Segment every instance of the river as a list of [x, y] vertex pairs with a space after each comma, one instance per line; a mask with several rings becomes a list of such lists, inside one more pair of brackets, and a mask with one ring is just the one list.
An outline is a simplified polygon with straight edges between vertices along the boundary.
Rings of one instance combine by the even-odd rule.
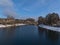
[[45, 30], [41, 29], [43, 30], [39, 29], [37, 28], [39, 27], [31, 25], [27, 25], [25, 26], [21, 26], [8, 28], [0, 28], [0, 45], [60, 45], [60, 33], [58, 32], [54, 32]]

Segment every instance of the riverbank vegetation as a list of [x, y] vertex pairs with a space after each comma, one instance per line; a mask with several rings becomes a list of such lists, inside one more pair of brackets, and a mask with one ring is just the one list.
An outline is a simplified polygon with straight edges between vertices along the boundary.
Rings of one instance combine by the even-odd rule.
[[36, 23], [35, 19], [31, 18], [23, 19], [16, 19], [13, 17], [8, 17], [6, 18], [0, 18], [0, 24], [5, 25], [9, 25], [20, 24], [32, 25], [37, 25], [37, 21]]
[[38, 24], [41, 24], [53, 26], [60, 26], [60, 19], [58, 14], [56, 13], [50, 13], [45, 16], [47, 17], [43, 17], [41, 15], [38, 19]]
[[53, 26], [60, 26], [60, 19], [58, 14], [56, 13], [50, 13], [48, 14], [44, 17], [41, 16], [37, 18], [39, 19], [36, 21], [36, 20], [32, 18], [22, 19], [16, 19], [13, 17], [9, 16], [6, 18], [0, 18], [0, 24], [7, 25], [8, 24], [12, 25], [13, 24], [22, 24], [33, 25], [37, 25], [41, 24]]

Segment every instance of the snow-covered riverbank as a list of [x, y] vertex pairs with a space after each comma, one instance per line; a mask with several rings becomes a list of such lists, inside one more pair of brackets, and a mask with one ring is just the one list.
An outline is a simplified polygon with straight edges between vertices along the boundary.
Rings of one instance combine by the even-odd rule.
[[50, 30], [60, 32], [60, 27], [55, 27], [44, 25], [40, 24], [39, 27]]
[[0, 24], [0, 28], [2, 28], [14, 26], [18, 26], [27, 25], [25, 24], [20, 24], [8, 25], [4, 25]]

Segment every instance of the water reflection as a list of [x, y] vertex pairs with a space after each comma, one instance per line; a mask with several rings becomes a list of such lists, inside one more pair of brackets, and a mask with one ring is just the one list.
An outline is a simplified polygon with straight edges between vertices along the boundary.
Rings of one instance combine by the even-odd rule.
[[59, 35], [58, 32], [48, 31], [47, 33], [49, 34], [47, 34], [49, 38], [50, 39], [53, 41], [57, 41], [59, 39]]
[[57, 32], [49, 31], [42, 28], [41, 30], [41, 28], [39, 29], [35, 26], [29, 25], [27, 26], [16, 27], [6, 28], [1, 28], [0, 31], [0, 45], [4, 45], [2, 44], [7, 45], [59, 45], [60, 43], [60, 35], [59, 37], [60, 34]]
[[38, 29], [38, 30], [40, 34], [43, 33], [41, 34], [45, 33], [46, 36], [50, 39], [56, 41], [54, 40], [58, 40], [59, 34], [59, 33], [54, 31], [48, 30], [41, 28]]
[[38, 31], [40, 32], [44, 32], [46, 30], [42, 28], [41, 29], [38, 25]]
[[9, 28], [1, 28], [0, 31], [1, 32], [0, 35], [2, 35], [0, 39], [1, 40], [0, 43], [2, 45], [7, 44], [11, 44], [11, 43], [14, 38], [15, 32], [15, 28], [11, 27]]
[[[38, 32], [39, 30], [40, 40], [42, 39], [44, 41], [41, 41], [48, 45], [60, 45], [58, 44], [59, 40], [59, 34], [60, 33], [49, 30], [43, 29], [44, 28], [39, 28]], [[41, 32], [41, 30], [42, 30], [42, 31]]]
[[6, 32], [7, 30], [6, 35], [7, 39], [12, 38], [10, 37], [14, 37], [15, 32], [15, 28], [6, 28]]
[[48, 31], [47, 34], [48, 40], [49, 40], [51, 44], [56, 45], [57, 45], [59, 40], [59, 36], [58, 32], [50, 31]]

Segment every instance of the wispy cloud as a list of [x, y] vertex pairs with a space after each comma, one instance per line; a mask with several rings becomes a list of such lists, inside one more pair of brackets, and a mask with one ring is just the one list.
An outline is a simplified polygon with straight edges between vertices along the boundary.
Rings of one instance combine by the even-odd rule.
[[14, 10], [14, 2], [11, 0], [0, 0], [0, 7], [3, 7], [3, 12], [5, 16], [9, 16], [7, 15], [11, 16], [15, 16], [16, 14], [16, 12]]
[[0, 0], [0, 5], [3, 6], [7, 6], [12, 7], [14, 5], [12, 1], [13, 0]]

